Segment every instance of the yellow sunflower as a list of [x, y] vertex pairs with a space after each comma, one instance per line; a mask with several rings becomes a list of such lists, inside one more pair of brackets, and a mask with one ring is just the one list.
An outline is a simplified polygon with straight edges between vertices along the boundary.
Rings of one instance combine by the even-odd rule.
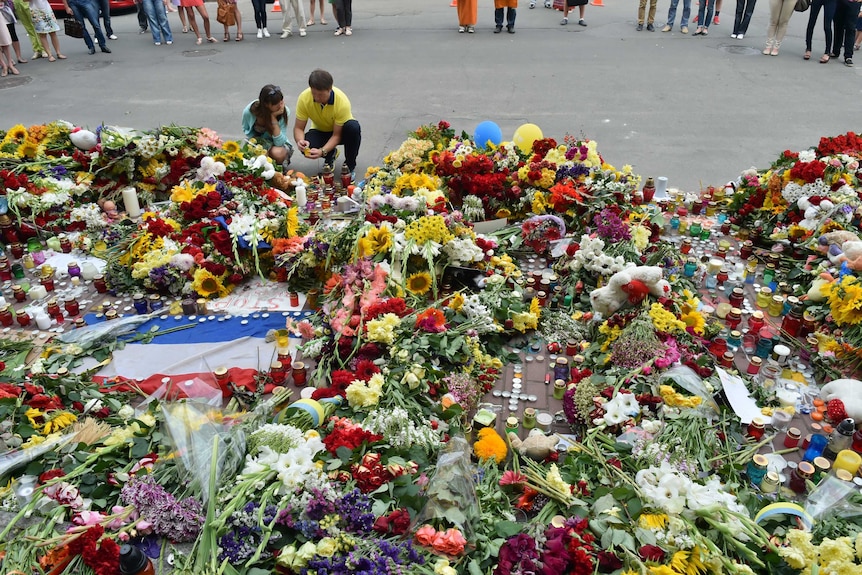
[[7, 132], [5, 140], [9, 141], [17, 141], [22, 140], [28, 136], [27, 129], [21, 124], [14, 126]]
[[240, 145], [235, 141], [228, 141], [223, 144], [222, 148], [226, 153], [230, 154], [234, 154], [240, 152]]
[[37, 143], [29, 139], [25, 139], [23, 143], [18, 146], [17, 153], [20, 157], [25, 158], [35, 158], [38, 152], [39, 147]]
[[668, 521], [668, 516], [662, 513], [658, 514], [646, 513], [642, 513], [638, 519], [639, 527], [647, 529], [661, 529], [665, 527]]
[[217, 297], [223, 297], [228, 295], [229, 291], [223, 284], [220, 278], [216, 276], [204, 268], [199, 268], [195, 271], [192, 286], [193, 290], [201, 296], [206, 298]]
[[453, 311], [458, 312], [463, 307], [465, 299], [461, 292], [456, 292], [452, 297], [449, 302], [449, 306]]
[[295, 206], [288, 209], [285, 220], [285, 224], [288, 238], [297, 236], [298, 232], [299, 225], [298, 216], [298, 208]]
[[705, 324], [705, 320], [702, 315], [702, 314], [697, 311], [692, 310], [691, 312], [685, 313], [680, 316], [680, 320], [685, 323], [687, 327], [691, 327], [696, 334], [701, 335], [704, 333]]
[[389, 251], [392, 245], [392, 235], [390, 230], [385, 227], [380, 228], [371, 228], [359, 242], [360, 256], [365, 257], [387, 252]]
[[406, 290], [415, 295], [423, 295], [428, 292], [431, 287], [432, 279], [428, 272], [419, 272], [408, 277], [407, 279]]

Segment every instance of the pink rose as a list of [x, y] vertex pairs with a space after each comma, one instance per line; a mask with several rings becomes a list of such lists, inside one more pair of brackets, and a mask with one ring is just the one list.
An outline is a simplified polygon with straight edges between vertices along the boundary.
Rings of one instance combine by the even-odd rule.
[[466, 544], [466, 540], [459, 530], [455, 528], [451, 528], [443, 532], [439, 532], [433, 541], [432, 545], [435, 550], [441, 553], [452, 556], [460, 555], [464, 550]]
[[415, 532], [415, 539], [420, 545], [427, 546], [432, 546], [438, 532], [430, 525], [425, 524]]

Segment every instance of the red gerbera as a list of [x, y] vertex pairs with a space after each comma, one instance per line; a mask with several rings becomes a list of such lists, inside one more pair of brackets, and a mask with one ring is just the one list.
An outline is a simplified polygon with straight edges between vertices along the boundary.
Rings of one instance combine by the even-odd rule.
[[441, 333], [447, 330], [445, 314], [442, 311], [435, 308], [429, 308], [418, 315], [416, 321], [415, 326], [416, 328], [429, 333]]

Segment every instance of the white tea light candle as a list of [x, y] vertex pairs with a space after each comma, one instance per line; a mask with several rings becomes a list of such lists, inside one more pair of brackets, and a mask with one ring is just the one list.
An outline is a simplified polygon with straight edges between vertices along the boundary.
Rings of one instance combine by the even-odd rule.
[[129, 187], [122, 190], [122, 197], [126, 213], [131, 218], [137, 218], [142, 214], [139, 202], [136, 189], [132, 187]]

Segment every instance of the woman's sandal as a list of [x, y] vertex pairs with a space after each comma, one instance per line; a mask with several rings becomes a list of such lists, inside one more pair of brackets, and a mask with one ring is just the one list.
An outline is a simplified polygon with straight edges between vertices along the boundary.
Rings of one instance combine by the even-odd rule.
[[228, 42], [232, 39], [231, 38], [229, 33], [225, 33], [223, 42]]
[[209, 36], [211, 37], [207, 37], [207, 42], [210, 43], [217, 43], [217, 40], [213, 37]]
[[334, 32], [334, 36], [339, 36], [343, 34], [345, 32], [341, 29], [343, 28], [339, 28]]
[[182, 29], [182, 33], [188, 33], [189, 29], [188, 27], [183, 27]]
[[315, 21], [313, 20], [308, 20], [306, 24], [306, 26], [311, 26], [315, 25]]
[[326, 25], [329, 23], [326, 20], [322, 19], [321, 18], [320, 24], [322, 25]]
[[806, 50], [803, 56], [804, 61], [805, 60], [809, 60], [811, 56], [811, 52], [810, 50]]
[[237, 32], [235, 41], [238, 42], [242, 41], [244, 38], [244, 36], [242, 32]]
[[819, 63], [820, 63], [824, 64], [829, 62], [830, 58], [829, 54], [825, 54], [820, 58]]
[[197, 46], [202, 44], [202, 38], [200, 37], [198, 37], [195, 42]]

